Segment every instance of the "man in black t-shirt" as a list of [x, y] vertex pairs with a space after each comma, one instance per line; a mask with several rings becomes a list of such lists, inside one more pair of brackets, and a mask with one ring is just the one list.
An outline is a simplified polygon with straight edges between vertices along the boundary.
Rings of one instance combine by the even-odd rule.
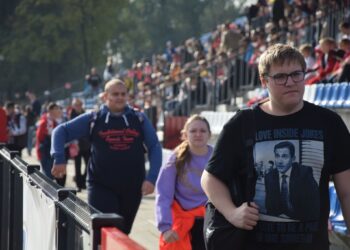
[[41, 104], [39, 100], [38, 100], [36, 96], [33, 92], [28, 91], [27, 90], [26, 95], [30, 101], [31, 106], [33, 114], [35, 115], [35, 119], [37, 120], [40, 117], [41, 113]]
[[[253, 108], [255, 123], [254, 164], [265, 174], [267, 178], [257, 178], [253, 202], [235, 205], [231, 198], [238, 194], [231, 188], [236, 180], [244, 178], [241, 174], [244, 167], [246, 149], [241, 135], [247, 125], [247, 119], [243, 112], [239, 112], [227, 123], [218, 139], [212, 158], [202, 176], [201, 184], [210, 201], [207, 207], [204, 232], [208, 249], [233, 249], [237, 243], [237, 239], [243, 239], [238, 235], [246, 235], [246, 239], [240, 249], [255, 250], [277, 250], [281, 249], [300, 250], [329, 250], [328, 234], [329, 198], [328, 187], [330, 176], [333, 178], [341, 204], [346, 224], [350, 226], [350, 159], [347, 152], [350, 147], [350, 133], [339, 115], [332, 111], [303, 101], [304, 88], [305, 62], [299, 51], [289, 45], [275, 44], [267, 49], [261, 56], [259, 62], [259, 73], [262, 87], [269, 90], [269, 99]], [[271, 166], [271, 161], [275, 156], [275, 146], [286, 141], [292, 143], [295, 149], [294, 157], [298, 170], [305, 172], [302, 166], [309, 166], [312, 170], [306, 170], [309, 181], [315, 190], [308, 195], [309, 190], [302, 189], [298, 191], [305, 193], [295, 198], [300, 204], [313, 200], [312, 204], [314, 212], [313, 216], [285, 216], [281, 213], [272, 213], [270, 209], [268, 177]], [[280, 192], [287, 189], [290, 195], [296, 192], [291, 180], [284, 185], [280, 179], [274, 188]], [[282, 199], [280, 196], [270, 199]], [[237, 232], [237, 228], [246, 233]], [[283, 156], [289, 158], [286, 152]]]
[[98, 73], [97, 74], [97, 69], [94, 67], [92, 67], [90, 71], [90, 74], [86, 75], [86, 77], [85, 77], [88, 84], [91, 88], [91, 92], [93, 96], [95, 96], [99, 93], [101, 89], [102, 79]]

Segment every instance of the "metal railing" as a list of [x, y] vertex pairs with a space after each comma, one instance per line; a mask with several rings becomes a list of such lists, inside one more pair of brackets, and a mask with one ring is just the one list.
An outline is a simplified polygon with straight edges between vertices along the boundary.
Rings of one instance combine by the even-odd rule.
[[[63, 188], [41, 173], [38, 165], [32, 165], [25, 162], [18, 156], [18, 152], [10, 151], [3, 145], [0, 145], [0, 222], [1, 226], [0, 233], [0, 249], [5, 250], [20, 250], [24, 249], [23, 208], [24, 186], [27, 185], [34, 187], [42, 193], [55, 204], [55, 213], [56, 221], [54, 230], [55, 234], [55, 247], [59, 250], [73, 250], [85, 249], [98, 250], [101, 243], [101, 229], [104, 227], [115, 227], [120, 228], [122, 224], [122, 217], [116, 214], [104, 214], [89, 205], [75, 195], [75, 190], [68, 188]], [[83, 242], [83, 234], [88, 235], [88, 242]], [[42, 225], [39, 223], [34, 227], [43, 227], [48, 230], [47, 225]], [[34, 215], [37, 211], [25, 211]]]

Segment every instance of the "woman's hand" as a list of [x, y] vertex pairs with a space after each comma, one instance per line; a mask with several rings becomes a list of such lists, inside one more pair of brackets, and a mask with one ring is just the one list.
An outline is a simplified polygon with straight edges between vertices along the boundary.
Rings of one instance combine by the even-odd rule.
[[179, 240], [179, 236], [178, 235], [175, 231], [170, 229], [170, 230], [164, 232], [163, 235], [162, 235], [165, 242], [170, 243], [175, 242]]

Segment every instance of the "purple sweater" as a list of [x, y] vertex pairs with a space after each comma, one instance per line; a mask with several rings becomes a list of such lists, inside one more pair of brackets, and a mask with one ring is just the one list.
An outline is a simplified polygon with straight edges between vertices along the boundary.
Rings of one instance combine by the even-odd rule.
[[212, 147], [208, 145], [208, 154], [200, 156], [192, 154], [190, 162], [185, 164], [184, 169], [184, 175], [180, 178], [177, 177], [175, 165], [176, 155], [172, 153], [167, 162], [161, 169], [156, 184], [156, 219], [158, 230], [162, 233], [172, 228], [172, 217], [171, 208], [174, 198], [176, 199], [184, 210], [189, 210], [205, 204], [207, 200], [207, 198], [200, 184], [201, 175], [212, 153], [213, 149]]

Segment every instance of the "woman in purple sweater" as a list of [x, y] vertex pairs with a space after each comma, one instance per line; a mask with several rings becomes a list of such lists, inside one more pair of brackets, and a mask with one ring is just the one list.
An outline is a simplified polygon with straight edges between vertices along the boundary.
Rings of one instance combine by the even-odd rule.
[[[202, 234], [202, 226], [197, 226], [202, 223], [201, 219], [204, 214], [204, 206], [207, 201], [207, 198], [202, 189], [200, 183], [200, 179], [203, 171], [212, 153], [213, 148], [207, 144], [211, 134], [208, 121], [204, 118], [198, 115], [193, 115], [188, 119], [181, 132], [183, 141], [174, 151], [166, 163], [161, 169], [156, 184], [156, 213], [157, 227], [161, 233], [160, 246], [161, 250], [168, 249], [204, 249], [204, 242]], [[198, 227], [199, 230], [194, 230]]]

